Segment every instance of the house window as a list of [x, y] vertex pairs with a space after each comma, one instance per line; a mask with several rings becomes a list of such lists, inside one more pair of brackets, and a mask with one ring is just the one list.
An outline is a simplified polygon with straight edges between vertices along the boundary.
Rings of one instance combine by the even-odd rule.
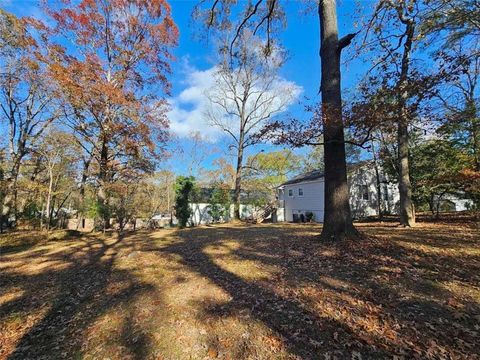
[[366, 185], [360, 185], [360, 190], [361, 198], [364, 200], [369, 200], [369, 195], [368, 186]]
[[299, 188], [298, 190], [298, 194], [299, 196], [303, 196], [304, 195], [303, 190], [303, 188]]
[[289, 189], [288, 191], [288, 195], [289, 197], [293, 197], [293, 189]]

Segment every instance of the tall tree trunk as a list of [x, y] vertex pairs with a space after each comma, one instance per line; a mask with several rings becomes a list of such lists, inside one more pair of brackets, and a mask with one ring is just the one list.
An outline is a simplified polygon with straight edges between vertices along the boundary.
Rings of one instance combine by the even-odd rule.
[[17, 221], [17, 185], [21, 162], [21, 158], [16, 157], [13, 162], [9, 175], [5, 182], [5, 193], [3, 199], [1, 213], [2, 217], [8, 226], [8, 220], [13, 210], [13, 212], [15, 221]]
[[80, 199], [83, 206], [85, 199], [85, 190], [86, 182], [88, 178], [88, 172], [91, 160], [91, 156], [89, 159], [84, 159], [83, 162], [83, 167], [81, 181], [79, 189]]
[[[55, 214], [55, 210], [57, 203], [57, 197], [56, 195], [52, 195], [51, 197], [50, 212], [50, 227], [53, 223], [53, 221], [56, 217]], [[57, 188], [54, 183], [52, 193], [56, 191]], [[60, 209], [57, 209], [57, 214], [59, 210]]]
[[322, 118], [324, 130], [325, 193], [325, 210], [323, 227], [321, 238], [327, 240], [341, 241], [347, 237], [357, 237], [358, 233], [353, 225], [349, 202], [349, 190], [347, 182], [347, 175], [344, 136], [344, 128], [342, 118], [340, 58], [342, 48], [348, 45], [353, 36], [342, 38], [339, 42], [338, 35], [336, 0], [319, 0], [318, 7], [320, 23], [321, 47], [320, 53], [321, 61], [321, 85], [322, 107]]
[[234, 219], [239, 220], [240, 218], [240, 206], [241, 184], [242, 177], [243, 159], [243, 135], [241, 134], [241, 139], [238, 150], [237, 157], [237, 162], [235, 178], [235, 185], [233, 201], [234, 203]]
[[381, 222], [383, 219], [382, 199], [381, 184], [380, 173], [376, 154], [373, 141], [372, 142], [371, 149], [373, 157], [374, 166], [376, 181], [377, 200], [378, 218]]
[[[0, 165], [0, 184], [3, 184], [0, 187], [0, 234], [3, 233], [3, 229], [5, 218], [4, 220], [3, 207], [3, 203], [5, 195], [5, 190], [3, 186], [4, 178], [4, 173], [2, 168]], [[1, 151], [0, 154], [0, 163], [4, 161], [3, 158]]]
[[480, 120], [477, 114], [477, 109], [475, 101], [474, 94], [470, 94], [472, 95], [467, 100], [467, 116], [470, 120], [471, 134], [472, 147], [474, 159], [474, 167], [475, 171], [480, 171]]
[[16, 187], [15, 182], [11, 179], [7, 179], [5, 186], [5, 193], [3, 197], [1, 213], [2, 217], [7, 224], [8, 227], [8, 220], [9, 218], [14, 205], [14, 188]]
[[78, 229], [82, 223], [85, 216], [86, 211], [85, 206], [85, 190], [86, 182], [88, 178], [88, 171], [92, 157], [91, 154], [89, 158], [83, 158], [83, 167], [81, 181], [79, 189], [80, 201], [82, 210], [77, 213], [77, 225], [76, 229], [79, 230]]
[[49, 168], [49, 183], [47, 195], [46, 206], [46, 212], [47, 216], [46, 220], [47, 232], [47, 240], [48, 238], [48, 233], [50, 229], [51, 221], [51, 203], [53, 184], [53, 172], [51, 168]]
[[412, 189], [409, 172], [408, 143], [408, 125], [401, 121], [398, 124], [398, 152], [399, 174], [400, 215], [400, 223], [401, 225], [410, 227], [415, 225], [415, 211], [412, 199]]
[[40, 215], [40, 230], [43, 230], [44, 226], [44, 215], [43, 215], [45, 211], [45, 204], [42, 198], [41, 212]]
[[429, 200], [429, 208], [432, 214], [432, 218], [434, 216], [435, 212], [434, 199], [434, 195], [436, 195], [432, 192], [430, 195]]
[[412, 187], [409, 172], [409, 139], [408, 126], [409, 122], [407, 106], [408, 92], [407, 86], [410, 61], [410, 56], [415, 29], [415, 22], [411, 19], [404, 19], [400, 20], [406, 25], [404, 51], [402, 56], [401, 69], [398, 86], [398, 97], [399, 113], [397, 133], [398, 157], [399, 181], [400, 209], [400, 225], [411, 227], [415, 225], [415, 210], [412, 198]]
[[[471, 139], [471, 143], [473, 155], [474, 164], [473, 164], [475, 172], [480, 172], [480, 118], [477, 114], [477, 108], [474, 96], [475, 89], [472, 85], [471, 94], [467, 100], [467, 116], [470, 121]], [[476, 208], [480, 207], [480, 197], [475, 195], [472, 199]]]
[[108, 182], [108, 147], [106, 139], [102, 137], [102, 143], [100, 157], [99, 180], [100, 184], [97, 193], [97, 199], [99, 206], [100, 204], [101, 217], [103, 221], [103, 230], [110, 228], [110, 217], [108, 209], [108, 202], [106, 190], [106, 186]]

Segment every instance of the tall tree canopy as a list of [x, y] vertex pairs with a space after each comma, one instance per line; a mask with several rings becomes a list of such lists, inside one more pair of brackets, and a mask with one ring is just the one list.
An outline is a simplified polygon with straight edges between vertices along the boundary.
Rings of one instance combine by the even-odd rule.
[[[322, 238], [328, 240], [340, 240], [346, 237], [357, 237], [358, 233], [353, 226], [348, 198], [348, 190], [345, 155], [345, 144], [344, 125], [342, 117], [340, 58], [342, 50], [350, 44], [356, 34], [352, 33], [340, 38], [338, 34], [337, 15], [336, 9], [337, 5], [335, 0], [319, 0], [316, 7], [320, 25], [320, 53], [322, 74], [321, 85], [322, 104], [321, 111], [321, 119], [324, 138], [325, 188], [325, 213], [324, 226], [322, 230]], [[286, 23], [286, 15], [279, 0], [259, 0], [253, 3], [250, 2], [239, 8], [236, 2], [221, 1], [201, 2], [195, 14], [210, 29], [214, 29], [220, 32], [233, 31], [234, 35], [229, 42], [228, 48], [229, 54], [234, 54], [238, 49], [242, 35], [247, 30], [256, 35], [263, 35], [265, 42], [264, 53], [267, 57], [275, 54], [275, 35]]]
[[17, 220], [17, 183], [21, 167], [27, 157], [32, 154], [41, 139], [42, 134], [59, 115], [56, 104], [58, 94], [55, 90], [51, 79], [47, 73], [46, 61], [49, 56], [34, 36], [34, 32], [27, 19], [20, 19], [0, 9], [0, 126], [4, 127], [5, 134], [0, 141], [0, 146], [7, 146], [5, 161], [0, 166], [4, 167], [4, 194], [1, 209], [1, 223], [13, 215]]
[[[57, 44], [51, 47], [57, 59], [51, 63], [50, 72], [62, 91], [67, 122], [76, 134], [85, 151], [91, 154], [97, 165], [98, 201], [101, 207], [108, 209], [107, 184], [114, 181], [114, 177], [122, 173], [123, 166], [140, 171], [150, 170], [149, 157], [156, 155], [156, 145], [166, 140], [168, 122], [165, 116], [166, 106], [164, 95], [169, 93], [170, 86], [167, 76], [170, 71], [169, 63], [172, 59], [171, 50], [177, 41], [178, 31], [173, 21], [169, 4], [164, 0], [141, 1], [112, 0], [103, 2], [84, 0], [75, 5], [65, 0], [60, 8], [47, 2], [47, 11], [53, 22], [53, 28], [40, 27], [46, 34], [57, 39]], [[108, 211], [105, 211], [104, 221], [108, 223]]]
[[240, 194], [242, 186], [242, 177], [244, 170], [244, 153], [248, 148], [261, 142], [262, 138], [260, 131], [265, 124], [281, 112], [285, 111], [288, 105], [293, 102], [298, 95], [299, 89], [293, 84], [279, 77], [278, 72], [284, 61], [284, 54], [281, 48], [275, 48], [275, 55], [269, 56], [262, 55], [266, 50], [265, 45], [256, 38], [250, 32], [245, 31], [237, 38], [238, 46], [233, 56], [226, 49], [229, 43], [223, 48], [221, 60], [217, 67], [214, 86], [207, 94], [211, 106], [206, 116], [211, 124], [221, 129], [229, 139], [231, 148], [235, 150], [236, 162], [235, 183], [233, 200], [234, 204], [234, 215], [237, 220], [240, 216]]

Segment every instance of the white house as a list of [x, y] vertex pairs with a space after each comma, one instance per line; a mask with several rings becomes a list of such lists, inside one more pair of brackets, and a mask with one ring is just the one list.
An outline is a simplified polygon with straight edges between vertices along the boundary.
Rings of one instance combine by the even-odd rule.
[[[273, 199], [272, 194], [268, 191], [250, 191], [242, 190], [240, 194], [240, 218], [244, 220], [254, 218], [263, 215], [266, 205], [260, 205]], [[189, 222], [190, 224], [195, 226], [203, 224], [208, 224], [213, 222], [213, 219], [209, 212], [211, 205], [209, 202], [214, 189], [210, 188], [200, 188], [194, 202], [189, 203], [191, 214]], [[234, 204], [232, 203], [229, 207], [228, 216], [222, 221], [227, 221], [234, 218]], [[233, 198], [233, 190], [230, 190], [230, 198]]]
[[[383, 213], [397, 213], [399, 197], [397, 185], [389, 181], [380, 167], [376, 169], [373, 161], [365, 161], [348, 166], [348, 181], [350, 192], [350, 202], [353, 218], [364, 218], [370, 216], [378, 215], [380, 208]], [[278, 198], [277, 221], [294, 221], [306, 218], [308, 213], [312, 213], [314, 222], [323, 222], [324, 216], [324, 172], [316, 170], [298, 176], [282, 184], [278, 189]]]
[[474, 202], [466, 197], [464, 193], [459, 192], [457, 193], [446, 193], [439, 195], [435, 195], [433, 199], [433, 209], [440, 212], [445, 211], [457, 212], [464, 211], [468, 211], [474, 207]]

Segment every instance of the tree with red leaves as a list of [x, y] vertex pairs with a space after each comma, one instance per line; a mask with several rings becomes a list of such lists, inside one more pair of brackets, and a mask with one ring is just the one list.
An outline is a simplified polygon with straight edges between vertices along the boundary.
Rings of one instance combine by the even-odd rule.
[[120, 177], [126, 168], [140, 171], [151, 170], [151, 158], [159, 155], [157, 144], [165, 143], [167, 135], [168, 120], [165, 115], [167, 109], [165, 95], [169, 94], [170, 84], [167, 78], [173, 58], [170, 50], [177, 44], [178, 30], [172, 18], [169, 3], [163, 0], [106, 0], [100, 1], [84, 0], [74, 5], [68, 0], [63, 0], [60, 7], [47, 2], [44, 8], [54, 24], [50, 29], [43, 26], [42, 31], [57, 42], [49, 48], [55, 59], [50, 66], [51, 75], [63, 93], [65, 119], [76, 135], [86, 154], [92, 157], [97, 183], [97, 201], [102, 213], [104, 227], [108, 227], [110, 215], [108, 209], [109, 198], [108, 185]]

